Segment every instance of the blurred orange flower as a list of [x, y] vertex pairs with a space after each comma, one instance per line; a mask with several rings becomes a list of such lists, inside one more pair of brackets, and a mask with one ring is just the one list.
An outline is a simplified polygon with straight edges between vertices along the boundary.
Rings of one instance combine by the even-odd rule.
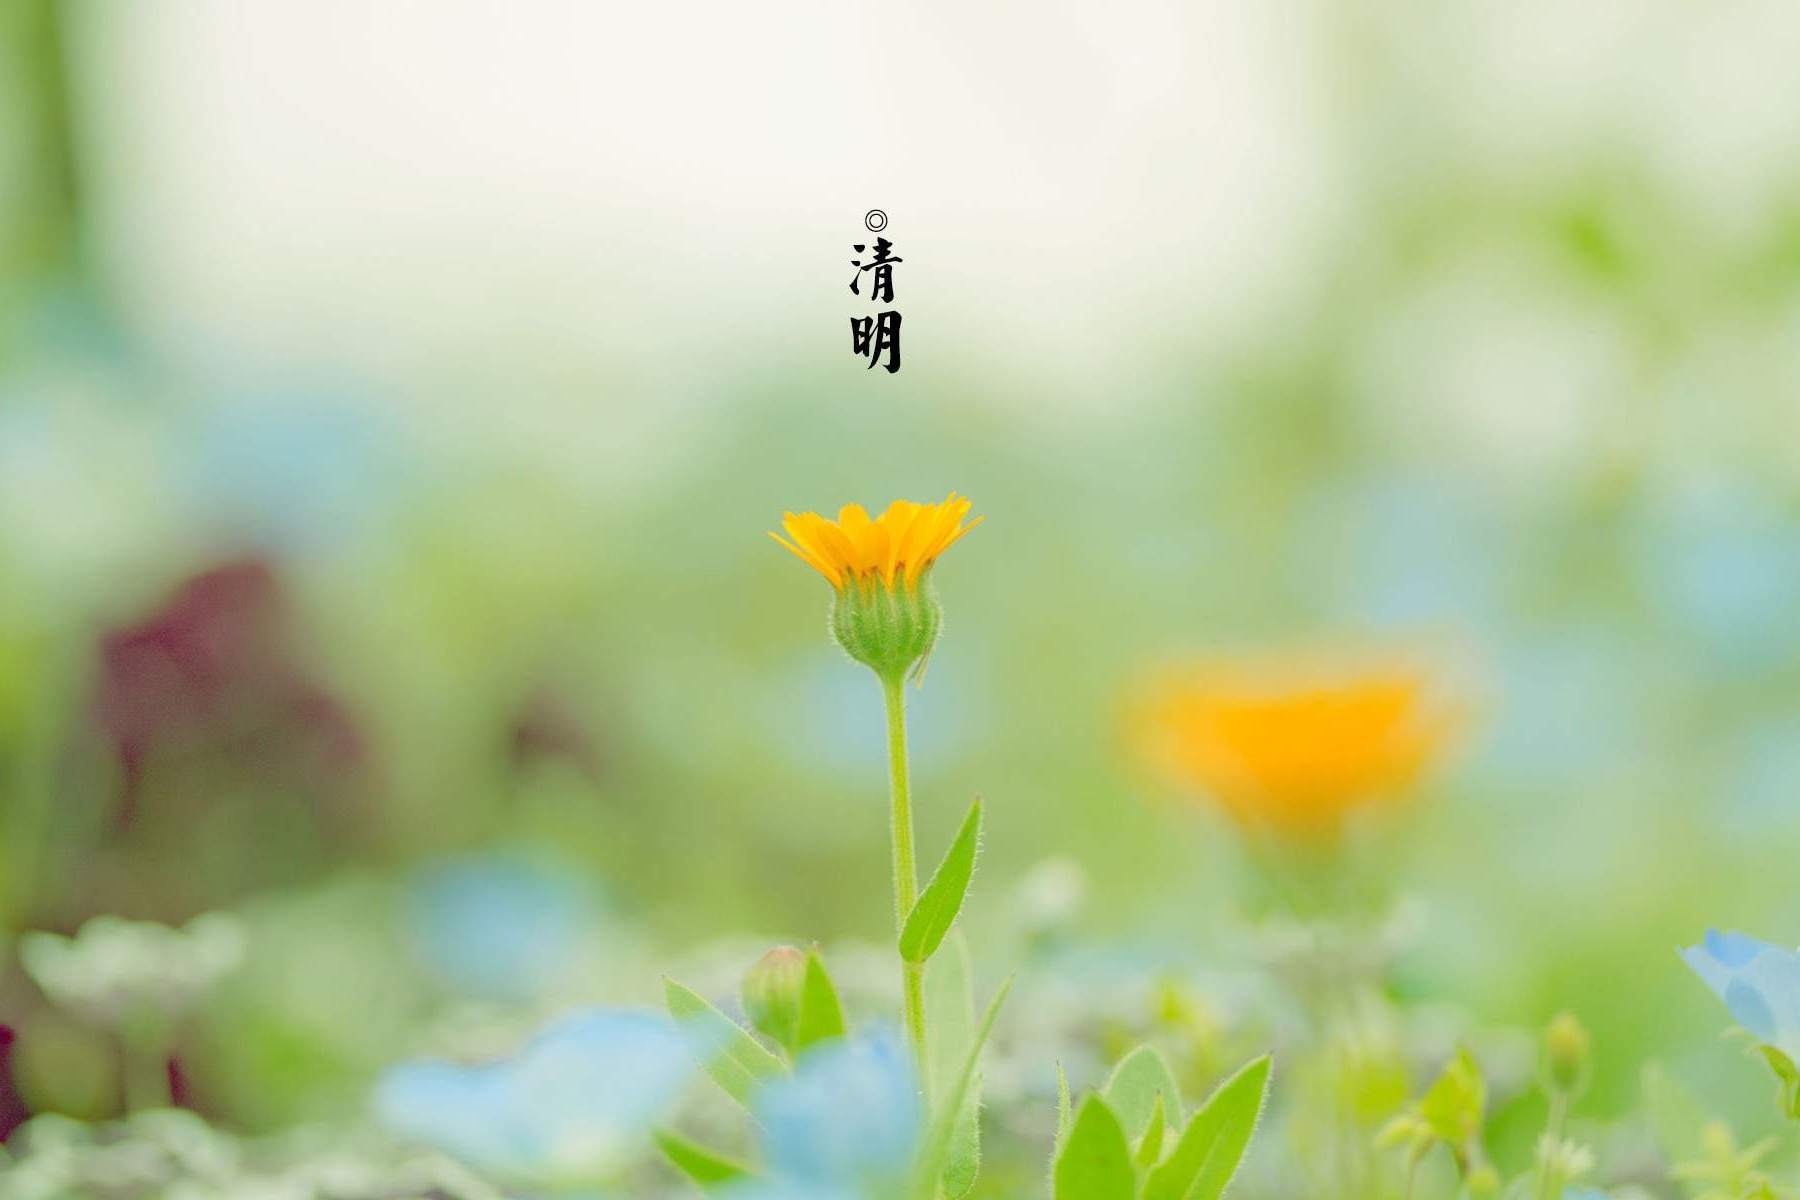
[[1399, 799], [1427, 766], [1440, 757], [1462, 722], [1463, 706], [1453, 701], [1419, 659], [1394, 655], [1377, 657], [1283, 655], [1221, 659], [1166, 672], [1148, 685], [1134, 725], [1149, 760], [1177, 784], [1201, 790], [1239, 823], [1299, 836], [1334, 832], [1356, 808]]

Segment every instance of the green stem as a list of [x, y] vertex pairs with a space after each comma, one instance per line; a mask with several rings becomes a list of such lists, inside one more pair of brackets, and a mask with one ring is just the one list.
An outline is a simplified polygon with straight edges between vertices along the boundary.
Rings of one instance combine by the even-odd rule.
[[[1567, 1119], [1568, 1095], [1559, 1089], [1552, 1092], [1549, 1113], [1546, 1124], [1545, 1137], [1553, 1142], [1549, 1152], [1554, 1155], [1559, 1147]], [[1540, 1200], [1554, 1200], [1565, 1181], [1560, 1178], [1560, 1172], [1552, 1169], [1552, 1160], [1547, 1156], [1538, 1166], [1538, 1184], [1536, 1193]]]
[[[889, 740], [892, 857], [897, 936], [902, 931], [917, 899], [917, 882], [905, 723], [904, 674], [883, 677]], [[927, 1099], [931, 1095], [923, 999], [923, 964], [902, 961], [903, 1021], [916, 1058], [921, 1085]]]

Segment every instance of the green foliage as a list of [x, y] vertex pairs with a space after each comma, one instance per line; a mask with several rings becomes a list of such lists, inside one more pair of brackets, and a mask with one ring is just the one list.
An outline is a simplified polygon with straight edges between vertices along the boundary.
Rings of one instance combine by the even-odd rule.
[[1150, 1117], [1138, 1142], [1133, 1161], [1142, 1168], [1152, 1168], [1160, 1161], [1164, 1144], [1164, 1135], [1166, 1126], [1163, 1097], [1159, 1092], [1156, 1096]]
[[1056, 1158], [1053, 1177], [1055, 1200], [1133, 1200], [1137, 1191], [1137, 1179], [1125, 1133], [1116, 1115], [1099, 1093], [1091, 1093], [1084, 1100], [1077, 1113], [1067, 1141]]
[[847, 1029], [838, 992], [817, 951], [814, 947], [807, 952], [796, 1031], [795, 1053], [821, 1042], [843, 1037]]
[[1741, 1148], [1727, 1125], [1714, 1121], [1704, 1126], [1700, 1134], [1700, 1150], [1694, 1158], [1676, 1162], [1671, 1169], [1671, 1176], [1687, 1185], [1693, 1200], [1770, 1200], [1782, 1194], [1759, 1165], [1776, 1147], [1776, 1139], [1768, 1138]]
[[757, 1084], [786, 1072], [783, 1063], [740, 1026], [696, 993], [666, 976], [664, 982], [666, 1005], [700, 1064], [718, 1085], [735, 1100], [747, 1106]]
[[943, 949], [926, 966], [924, 978], [924, 1003], [931, 1033], [931, 1074], [940, 1095], [962, 1062], [975, 1031], [975, 1016], [972, 985], [972, 964], [966, 941], [958, 934], [952, 934]]
[[746, 973], [740, 989], [743, 1008], [753, 1028], [785, 1050], [790, 1056], [797, 1051], [802, 1005], [802, 991], [807, 973], [807, 956], [793, 946], [779, 946], [769, 951]]
[[1480, 1142], [1486, 1106], [1486, 1086], [1478, 1066], [1466, 1050], [1460, 1048], [1418, 1102], [1391, 1120], [1378, 1137], [1378, 1148], [1404, 1147], [1408, 1175], [1432, 1147], [1440, 1143], [1449, 1149], [1466, 1184], [1474, 1180], [1479, 1169], [1484, 1179], [1488, 1173]]
[[1486, 1098], [1486, 1086], [1478, 1066], [1466, 1050], [1459, 1050], [1421, 1100], [1419, 1106], [1419, 1113], [1434, 1136], [1453, 1147], [1465, 1145], [1479, 1135], [1483, 1122]]
[[1249, 1063], [1220, 1085], [1192, 1117], [1168, 1157], [1149, 1174], [1143, 1193], [1144, 1200], [1218, 1200], [1233, 1178], [1247, 1150], [1267, 1098], [1272, 1060], [1266, 1055]]
[[1056, 1136], [1053, 1145], [1053, 1158], [1058, 1155], [1065, 1144], [1072, 1124], [1072, 1112], [1070, 1091], [1066, 1075], [1061, 1063], [1056, 1064], [1057, 1086], [1057, 1123]]
[[918, 1168], [915, 1174], [915, 1194], [924, 1200], [934, 1195], [944, 1179], [957, 1126], [975, 1077], [981, 1054], [1012, 985], [1010, 976], [997, 991], [987, 1008], [952, 1083], [939, 1093], [919, 1156]]
[[722, 1154], [705, 1147], [673, 1131], [663, 1130], [655, 1134], [656, 1144], [667, 1160], [693, 1182], [704, 1188], [744, 1178], [751, 1174], [748, 1167]]
[[934, 954], [958, 916], [972, 876], [979, 847], [981, 827], [981, 802], [978, 797], [972, 804], [964, 822], [941, 863], [928, 882], [906, 920], [899, 941], [900, 954], [909, 962], [922, 963]]
[[1118, 1117], [1128, 1137], [1134, 1140], [1142, 1137], [1154, 1113], [1160, 1110], [1161, 1119], [1168, 1124], [1179, 1126], [1182, 1120], [1182, 1104], [1179, 1089], [1172, 1070], [1160, 1052], [1150, 1045], [1142, 1045], [1128, 1053], [1118, 1064], [1102, 1092]]
[[[925, 1006], [930, 1031], [931, 1078], [935, 1088], [933, 1102], [941, 1106], [976, 1033], [969, 952], [965, 940], [955, 932], [927, 966], [924, 978]], [[980, 1169], [981, 1077], [977, 1076], [964, 1098], [950, 1142], [943, 1174], [945, 1195], [951, 1200], [966, 1193], [973, 1185]]]
[[1541, 1083], [1547, 1092], [1558, 1093], [1571, 1099], [1578, 1097], [1587, 1089], [1592, 1073], [1592, 1037], [1574, 1014], [1565, 1012], [1559, 1014], [1550, 1021], [1544, 1033], [1542, 1050]]
[[1784, 1115], [1791, 1119], [1800, 1119], [1800, 1070], [1783, 1051], [1771, 1045], [1762, 1044], [1757, 1047], [1780, 1083], [1780, 1106]]
[[945, 1152], [945, 1162], [940, 1174], [945, 1200], [955, 1200], [969, 1193], [975, 1187], [981, 1168], [981, 1151], [980, 1128], [982, 1078], [978, 1073], [962, 1096]]

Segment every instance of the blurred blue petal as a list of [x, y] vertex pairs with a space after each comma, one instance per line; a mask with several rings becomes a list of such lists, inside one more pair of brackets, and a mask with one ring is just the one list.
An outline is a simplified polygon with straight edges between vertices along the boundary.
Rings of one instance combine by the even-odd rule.
[[773, 1080], [758, 1091], [753, 1108], [765, 1132], [765, 1155], [772, 1177], [816, 1189], [839, 1189], [855, 1195], [902, 1178], [911, 1162], [921, 1132], [922, 1112], [911, 1054], [894, 1031], [884, 1030], [851, 1040], [826, 1043], [803, 1055], [792, 1077]]
[[825, 1185], [817, 1185], [795, 1180], [779, 1179], [757, 1179], [739, 1183], [716, 1193], [723, 1200], [867, 1200], [864, 1195], [856, 1191]]
[[1800, 525], [1771, 497], [1743, 487], [1691, 488], [1672, 495], [1645, 516], [1637, 540], [1639, 565], [1650, 600], [1671, 620], [1691, 637], [1716, 666], [1730, 672], [1792, 664], [1800, 653], [1800, 645], [1790, 636], [1792, 614], [1800, 605]]
[[479, 1168], [521, 1179], [603, 1179], [638, 1152], [648, 1131], [674, 1102], [693, 1070], [693, 1060], [673, 1025], [659, 1017], [630, 1011], [593, 1010], [565, 1018], [534, 1037], [514, 1057], [494, 1063], [465, 1066], [441, 1061], [420, 1061], [391, 1067], [378, 1081], [373, 1102], [381, 1121], [398, 1135], [436, 1147]]
[[1310, 589], [1322, 569], [1336, 580], [1336, 589], [1347, 611], [1379, 628], [1454, 627], [1490, 628], [1501, 618], [1508, 528], [1469, 486], [1458, 480], [1440, 475], [1413, 473], [1354, 480], [1348, 487], [1332, 486], [1315, 496], [1290, 562]]
[[393, 436], [374, 415], [378, 408], [332, 390], [289, 386], [230, 396], [206, 411], [200, 424], [188, 437], [190, 499], [199, 518], [209, 524], [232, 522], [232, 531], [284, 551], [303, 551], [334, 543], [368, 528], [374, 515], [389, 508], [400, 472]]
[[1758, 955], [1766, 952], [1781, 953], [1778, 949], [1768, 944], [1732, 931], [1708, 930], [1704, 940], [1704, 952], [1726, 969], [1735, 970], [1749, 966]]
[[1800, 954], [1733, 932], [1709, 931], [1700, 945], [1682, 949], [1682, 958], [1725, 1003], [1734, 1020], [1762, 1042], [1782, 1050], [1789, 1058], [1800, 1062]]
[[1734, 833], [1752, 838], [1766, 838], [1792, 826], [1800, 814], [1800, 722], [1786, 715], [1754, 722], [1733, 739], [1731, 770], [1725, 795], [1726, 803], [1719, 812], [1719, 824]]
[[544, 992], [597, 924], [597, 910], [586, 883], [572, 872], [524, 859], [472, 856], [427, 868], [416, 878], [408, 906], [409, 924], [417, 947], [427, 964], [451, 986], [476, 996], [495, 999], [526, 999]]
[[1588, 624], [1514, 638], [1502, 648], [1498, 659], [1500, 692], [1497, 719], [1477, 762], [1481, 772], [1514, 782], [1545, 785], [1565, 782], [1641, 757], [1651, 745], [1645, 715], [1634, 702], [1654, 675], [1640, 650], [1615, 631]]
[[385, 1072], [377, 1083], [375, 1104], [382, 1123], [398, 1135], [443, 1148], [456, 1156], [478, 1164], [511, 1164], [524, 1155], [507, 1109], [511, 1102], [506, 1064], [467, 1067], [440, 1061], [419, 1061], [398, 1065]]

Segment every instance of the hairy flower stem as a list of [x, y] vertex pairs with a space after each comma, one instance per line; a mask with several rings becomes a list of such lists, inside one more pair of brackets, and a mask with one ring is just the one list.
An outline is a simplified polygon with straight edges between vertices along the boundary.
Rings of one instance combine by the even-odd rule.
[[[882, 676], [887, 718], [890, 761], [891, 836], [897, 936], [902, 931], [918, 897], [905, 722], [904, 673], [896, 672]], [[928, 1102], [931, 1094], [923, 999], [923, 964], [902, 960], [903, 1021], [917, 1061], [920, 1083]]]

